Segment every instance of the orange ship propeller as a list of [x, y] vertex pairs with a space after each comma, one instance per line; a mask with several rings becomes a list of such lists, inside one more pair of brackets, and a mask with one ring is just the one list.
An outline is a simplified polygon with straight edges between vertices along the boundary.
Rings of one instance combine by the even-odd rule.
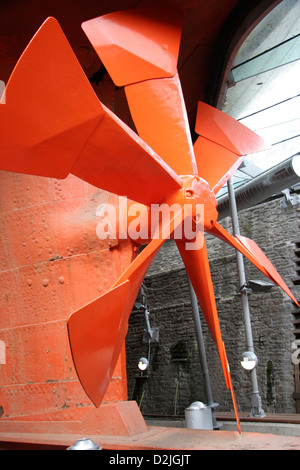
[[[257, 135], [230, 117], [204, 103], [199, 103], [196, 127], [198, 138], [193, 146], [177, 68], [177, 63], [183, 19], [176, 11], [150, 8], [120, 11], [85, 22], [82, 27], [117, 86], [124, 86], [131, 113], [139, 136], [134, 132], [100, 102], [91, 87], [57, 21], [49, 17], [33, 38], [18, 62], [6, 88], [6, 106], [0, 106], [0, 130], [1, 142], [0, 169], [49, 177], [63, 178], [72, 173], [96, 187], [127, 197], [145, 206], [145, 212], [152, 225], [152, 233], [147, 245], [107, 293], [72, 314], [68, 320], [69, 337], [74, 363], [83, 388], [96, 406], [100, 405], [110, 381], [127, 332], [129, 316], [144, 277], [151, 263], [166, 239], [174, 238], [196, 293], [198, 300], [219, 353], [227, 387], [231, 390], [237, 422], [240, 431], [238, 411], [219, 322], [203, 231], [207, 232], [221, 239], [246, 256], [254, 265], [279, 286], [297, 303], [295, 298], [270, 262], [253, 241], [240, 237], [233, 237], [218, 224], [216, 194], [241, 163], [246, 154], [262, 150], [265, 144]], [[154, 219], [153, 206], [173, 208], [168, 219]], [[186, 224], [192, 229], [192, 236], [184, 231]]]

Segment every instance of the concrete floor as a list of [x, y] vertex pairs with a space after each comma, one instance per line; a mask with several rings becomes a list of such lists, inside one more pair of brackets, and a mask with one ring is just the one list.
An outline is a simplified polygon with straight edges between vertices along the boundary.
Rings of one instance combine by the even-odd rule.
[[[247, 421], [241, 420], [241, 428], [242, 432], [259, 433], [280, 435], [285, 436], [293, 436], [300, 437], [300, 423], [288, 422], [290, 423], [282, 422], [269, 422], [256, 420], [254, 421]], [[186, 426], [184, 419], [171, 420], [163, 419], [147, 419], [146, 421], [149, 426], [168, 427], [185, 428]], [[216, 421], [220, 427], [220, 431], [230, 431], [234, 432], [237, 431], [237, 426], [234, 420], [225, 420], [221, 418]]]
[[161, 451], [234, 450], [300, 450], [300, 415], [270, 415], [263, 418], [250, 418], [245, 415], [240, 416], [242, 433], [238, 432], [237, 425], [231, 413], [224, 413], [216, 416], [220, 428], [216, 430], [192, 429], [185, 428], [185, 419], [145, 419], [146, 424], [143, 430], [134, 434], [118, 436], [95, 434], [88, 436], [55, 432], [51, 432], [38, 433], [25, 426], [21, 432], [15, 432], [15, 428], [7, 428], [7, 432], [0, 434], [0, 450], [20, 450], [26, 448], [47, 449], [60, 449], [64, 450], [75, 443], [79, 439], [86, 437], [100, 445], [103, 450], [119, 451], [128, 450], [133, 451], [138, 450]]
[[[300, 450], [300, 436], [290, 435], [290, 431], [283, 434], [273, 434], [265, 427], [263, 432], [254, 432], [244, 431], [240, 434], [235, 430], [202, 430], [188, 429], [183, 427], [165, 426], [152, 426], [148, 425], [148, 431], [134, 436], [108, 436], [96, 435], [88, 436], [92, 441], [100, 445], [103, 450], [120, 451], [124, 451], [128, 450], [133, 451], [137, 450], [160, 451], [176, 451], [219, 450]], [[34, 445], [38, 449], [66, 449], [84, 436], [78, 435], [61, 435], [45, 434], [41, 436], [31, 434], [19, 436], [15, 434], [6, 434], [4, 442], [0, 442], [0, 450], [17, 450], [26, 448], [27, 444], [31, 449]]]
[[[300, 450], [300, 437], [296, 436], [287, 436], [263, 433], [242, 432], [242, 435], [235, 431], [212, 431], [170, 427], [149, 426], [148, 432], [134, 436], [125, 437], [117, 436], [103, 436], [97, 435], [88, 437], [94, 442], [100, 445], [103, 450], [122, 451], [146, 450], [155, 451], [176, 451], [219, 450]], [[14, 435], [9, 436], [5, 435], [5, 442], [0, 443], [0, 449], [4, 450], [12, 448], [15, 450], [26, 448], [26, 438], [31, 447], [34, 445], [42, 449], [50, 446], [54, 449], [58, 448], [63, 449], [73, 444], [83, 436], [69, 435], [58, 436], [56, 435], [44, 435], [42, 440], [37, 436], [22, 436], [22, 442], [17, 442], [18, 436]]]

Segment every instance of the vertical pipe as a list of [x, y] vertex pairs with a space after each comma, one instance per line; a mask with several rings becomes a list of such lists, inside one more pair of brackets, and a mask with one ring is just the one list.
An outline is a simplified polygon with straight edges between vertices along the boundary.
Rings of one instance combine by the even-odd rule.
[[194, 322], [196, 332], [196, 336], [200, 361], [203, 376], [206, 395], [207, 401], [207, 405], [211, 408], [213, 424], [213, 429], [220, 429], [215, 417], [214, 410], [218, 405], [218, 404], [214, 402], [212, 394], [209, 373], [207, 363], [206, 353], [204, 345], [202, 329], [198, 306], [197, 298], [189, 277], [188, 278], [188, 282], [190, 293], [191, 303]]
[[[246, 279], [244, 265], [243, 256], [240, 252], [236, 251], [237, 263], [240, 287], [241, 289], [241, 297], [243, 312], [243, 316], [247, 346], [247, 350], [254, 352], [254, 348], [250, 312], [248, 298], [248, 294], [246, 290], [241, 288], [246, 284]], [[264, 410], [262, 409], [261, 400], [258, 389], [258, 385], [256, 367], [250, 373], [252, 387], [251, 404], [252, 405], [251, 412], [251, 416], [265, 416]], [[238, 216], [233, 184], [231, 177], [227, 183], [230, 208], [233, 231], [233, 235], [240, 235]]]

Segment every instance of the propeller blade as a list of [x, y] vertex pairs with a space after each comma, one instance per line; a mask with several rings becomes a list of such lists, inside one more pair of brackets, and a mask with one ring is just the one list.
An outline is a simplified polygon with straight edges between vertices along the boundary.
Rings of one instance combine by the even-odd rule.
[[176, 240], [177, 246], [186, 268], [188, 274], [194, 289], [201, 309], [218, 350], [222, 366], [227, 388], [230, 389], [238, 428], [240, 433], [240, 423], [236, 399], [232, 383], [229, 365], [221, 333], [215, 298], [213, 286], [205, 242], [203, 244], [202, 248], [197, 250], [186, 250], [184, 241]]
[[214, 142], [203, 137], [199, 136], [194, 144], [194, 150], [197, 162], [198, 170], [201, 177], [207, 181], [214, 194], [217, 194], [218, 192], [239, 167], [242, 163], [245, 157], [237, 155], [231, 151], [219, 145]]
[[299, 308], [300, 306], [296, 299], [273, 265], [263, 252], [254, 241], [248, 238], [238, 235], [234, 237], [227, 232], [218, 222], [208, 232], [222, 240], [236, 249], [240, 252], [273, 282], [283, 289], [283, 290]]
[[171, 77], [176, 74], [183, 18], [181, 13], [174, 8], [152, 7], [143, 7], [123, 10], [107, 14], [82, 23], [82, 28], [117, 86], [123, 86], [151, 79]]
[[56, 20], [50, 17], [44, 22], [27, 47], [18, 62], [6, 87], [6, 104], [0, 107], [0, 131], [1, 145], [0, 166], [3, 170], [64, 179], [70, 172], [99, 188], [121, 195], [145, 204], [149, 204], [160, 201], [169, 191], [173, 191], [181, 187], [182, 181], [166, 163], [127, 126], [99, 101], [81, 67], [70, 45]]
[[121, 322], [124, 310], [128, 311], [128, 295], [130, 287], [130, 281], [126, 282], [108, 292], [102, 296], [71, 315], [68, 321], [68, 331], [73, 361], [81, 384], [87, 395], [97, 408], [101, 403], [111, 379], [116, 364], [112, 361], [115, 345], [118, 338], [120, 322]]
[[210, 140], [240, 156], [258, 152], [266, 149], [267, 143], [254, 132], [227, 114], [203, 102], [198, 102], [197, 115], [195, 129], [196, 133]]
[[182, 17], [175, 9], [151, 8], [137, 8], [113, 13], [83, 23], [82, 27], [115, 83], [120, 86], [125, 86], [125, 92], [134, 123], [141, 138], [179, 175], [190, 174], [197, 174], [197, 168], [183, 95], [177, 71], [177, 62], [182, 26]]
[[[195, 130], [199, 136], [194, 145], [194, 149], [196, 157], [199, 174], [209, 183], [210, 187], [216, 194], [242, 163], [244, 157], [248, 154], [265, 150], [268, 146], [265, 141], [252, 131], [225, 113], [203, 102], [198, 102], [197, 115]], [[210, 163], [213, 158], [213, 165]]]
[[97, 187], [119, 195], [124, 195], [133, 200], [149, 206], [164, 200], [167, 195], [181, 188], [183, 184], [182, 179], [141, 139], [128, 127], [110, 111], [106, 108], [104, 116], [96, 129], [89, 139], [72, 169], [72, 173], [91, 184]]
[[68, 320], [68, 330], [72, 356], [79, 379], [85, 391], [97, 408], [101, 403], [110, 381], [120, 353], [124, 343], [128, 327], [128, 320], [144, 277], [151, 263], [162, 245], [165, 241], [182, 221], [182, 208], [177, 208], [170, 220], [161, 222], [154, 235], [153, 239], [140, 253], [124, 272], [114, 285], [111, 290], [97, 299], [73, 313]]
[[180, 82], [178, 74], [177, 74], [171, 78], [150, 80], [130, 85], [125, 87], [125, 91], [132, 117], [138, 133], [143, 140], [149, 144], [154, 151], [158, 153], [178, 175], [198, 175], [197, 165], [190, 133], [190, 129]]

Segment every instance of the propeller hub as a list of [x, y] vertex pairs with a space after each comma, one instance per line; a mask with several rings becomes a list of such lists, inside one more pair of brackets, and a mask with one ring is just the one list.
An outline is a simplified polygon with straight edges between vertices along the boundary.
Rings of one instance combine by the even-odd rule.
[[[127, 229], [126, 231], [129, 238], [139, 244], [146, 244], [150, 242], [157, 226], [163, 220], [170, 220], [170, 216], [176, 207], [181, 206], [182, 210], [182, 224], [187, 224], [185, 228], [190, 231], [191, 234], [195, 234], [199, 229], [203, 231], [210, 230], [217, 220], [218, 215], [217, 208], [217, 202], [214, 194], [209, 187], [208, 182], [197, 176], [181, 176], [183, 183], [182, 188], [171, 195], [159, 204], [152, 204], [150, 207], [143, 204], [130, 201], [125, 207], [121, 214], [122, 223]], [[184, 238], [185, 230], [180, 231], [180, 235]], [[186, 222], [188, 218], [190, 223]]]
[[218, 219], [217, 203], [215, 195], [212, 190], [211, 190], [207, 181], [200, 177], [195, 175], [193, 176], [181, 176], [184, 183], [181, 192], [181, 205], [191, 205], [192, 216], [195, 223], [201, 222], [204, 226], [204, 230], [210, 230]]

